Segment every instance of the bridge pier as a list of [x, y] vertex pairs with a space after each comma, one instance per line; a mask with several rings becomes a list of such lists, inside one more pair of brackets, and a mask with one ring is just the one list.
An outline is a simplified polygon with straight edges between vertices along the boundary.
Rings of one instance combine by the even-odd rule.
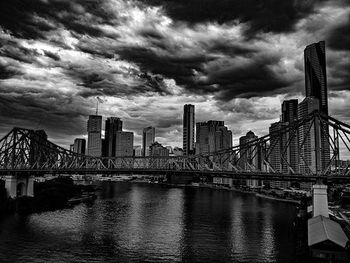
[[313, 185], [313, 217], [315, 217], [321, 215], [327, 218], [329, 217], [328, 212], [328, 204], [327, 189], [327, 185], [316, 183], [317, 184]]
[[34, 176], [24, 176], [12, 175], [8, 175], [6, 176], [5, 177], [5, 187], [7, 191], [7, 197], [15, 198], [23, 196], [27, 196], [32, 197], [34, 196]]

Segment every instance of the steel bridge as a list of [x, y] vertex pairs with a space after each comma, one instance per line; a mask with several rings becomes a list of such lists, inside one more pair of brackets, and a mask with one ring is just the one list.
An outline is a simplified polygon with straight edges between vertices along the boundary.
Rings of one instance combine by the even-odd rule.
[[26, 177], [47, 174], [106, 174], [125, 173], [148, 174], [199, 175], [222, 176], [237, 179], [254, 179], [265, 180], [314, 182], [320, 178], [330, 182], [350, 182], [350, 161], [343, 161], [350, 158], [350, 126], [338, 120], [315, 111], [306, 117], [290, 123], [285, 123], [277, 130], [273, 131], [266, 135], [235, 147], [211, 153], [187, 156], [111, 157], [95, 157], [78, 154], [57, 145], [44, 138], [41, 134], [33, 130], [15, 127], [0, 140], [0, 175], [7, 176]]

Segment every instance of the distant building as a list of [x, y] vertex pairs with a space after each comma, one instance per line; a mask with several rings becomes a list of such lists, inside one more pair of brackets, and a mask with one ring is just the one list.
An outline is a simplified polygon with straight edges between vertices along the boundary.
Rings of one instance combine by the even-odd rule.
[[[322, 169], [321, 162], [321, 157], [319, 153], [321, 143], [320, 130], [320, 126], [318, 121], [314, 122], [311, 120], [302, 125], [299, 129], [299, 136], [300, 154], [299, 152], [300, 157], [299, 161], [300, 165], [300, 172], [303, 174], [307, 174], [320, 173]], [[298, 109], [298, 114], [300, 119], [305, 118], [314, 111], [319, 109], [319, 102], [317, 98], [311, 97], [307, 97], [299, 104]]]
[[100, 157], [102, 154], [102, 141], [101, 137], [102, 125], [102, 116], [98, 115], [90, 115], [89, 118], [87, 126], [88, 136], [88, 144], [87, 153], [88, 155], [93, 156]]
[[70, 151], [74, 152], [74, 144], [70, 144]]
[[182, 156], [183, 155], [183, 151], [182, 148], [176, 147], [174, 147], [173, 152], [174, 156]]
[[125, 132], [120, 131], [116, 132], [116, 142], [115, 155], [116, 157], [133, 156], [133, 144], [134, 136], [133, 132]]
[[189, 155], [194, 154], [195, 140], [194, 142], [195, 136], [195, 106], [190, 104], [186, 104], [185, 106], [184, 104], [183, 123], [183, 149], [184, 155]]
[[114, 117], [109, 117], [105, 122], [105, 136], [106, 152], [106, 156], [110, 156], [111, 157], [115, 156], [116, 150], [116, 133], [122, 131], [123, 122], [122, 122], [120, 118]]
[[133, 147], [133, 150], [134, 156], [142, 156], [142, 146], [141, 145], [137, 145]]
[[[270, 137], [271, 135], [270, 142], [271, 152], [269, 156], [269, 162], [271, 166], [270, 168], [275, 172], [283, 173], [285, 174], [289, 172], [288, 164], [290, 160], [290, 157], [287, 146], [288, 138], [288, 132], [280, 133], [279, 131], [289, 125], [285, 122], [277, 122], [270, 125], [269, 131]], [[290, 186], [290, 182], [284, 181], [274, 181], [274, 180], [270, 182], [270, 186], [276, 188], [286, 188]]]
[[160, 144], [161, 143], [155, 142], [150, 146], [150, 155], [153, 156], [169, 156], [169, 150], [165, 147]]
[[143, 151], [142, 155], [145, 156], [149, 156], [150, 154], [150, 147], [155, 141], [155, 128], [153, 127], [148, 127], [143, 129], [142, 146], [142, 151]]
[[74, 140], [73, 151], [79, 154], [85, 154], [86, 142], [86, 140], [81, 138], [77, 138]]
[[164, 146], [168, 149], [169, 155], [173, 155], [173, 148], [170, 146]]
[[[297, 130], [294, 134], [290, 133], [287, 134], [288, 140], [290, 139], [287, 151], [288, 160], [290, 168], [289, 166], [289, 172], [293, 173], [299, 173], [299, 164], [298, 143], [298, 137]], [[298, 100], [296, 99], [292, 99], [294, 100], [289, 100], [283, 101], [282, 106], [282, 116], [281, 121], [282, 123], [286, 123], [288, 125], [292, 123], [297, 120], [298, 120]]]
[[[239, 168], [244, 170], [247, 171], [252, 171], [261, 169], [262, 166], [261, 161], [262, 159], [260, 154], [260, 150], [258, 146], [255, 146], [249, 145], [249, 141], [250, 142], [255, 140], [259, 138], [251, 131], [250, 131], [244, 136], [240, 137], [239, 141], [240, 151], [240, 158], [238, 164]], [[260, 180], [252, 179], [247, 179], [246, 184], [251, 187], [256, 187], [261, 186], [261, 182]]]
[[215, 152], [218, 151], [231, 148], [232, 146], [232, 132], [225, 126], [223, 121], [217, 121], [211, 120], [207, 122], [202, 122], [196, 123], [196, 154]]
[[232, 178], [222, 177], [213, 177], [213, 184], [217, 185], [224, 186], [232, 187], [233, 185], [233, 180]]

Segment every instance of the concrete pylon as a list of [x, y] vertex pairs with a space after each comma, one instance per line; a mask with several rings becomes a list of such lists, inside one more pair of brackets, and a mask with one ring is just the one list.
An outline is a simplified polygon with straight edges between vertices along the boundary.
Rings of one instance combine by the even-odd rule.
[[313, 185], [313, 217], [315, 217], [321, 215], [328, 218], [329, 217], [328, 210], [328, 204], [327, 189], [327, 185], [321, 184], [317, 184]]
[[34, 195], [34, 176], [25, 176], [7, 175], [9, 176], [5, 176], [5, 187], [7, 191], [7, 197], [16, 198], [22, 196], [26, 196], [33, 197]]

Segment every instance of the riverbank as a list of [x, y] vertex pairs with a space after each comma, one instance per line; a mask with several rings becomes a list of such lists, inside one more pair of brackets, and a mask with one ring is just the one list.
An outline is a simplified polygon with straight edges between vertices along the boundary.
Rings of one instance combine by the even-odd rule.
[[95, 188], [91, 185], [83, 186], [85, 185], [76, 185], [71, 178], [65, 177], [61, 177], [43, 182], [35, 182], [34, 187], [35, 197], [29, 197], [25, 196], [14, 199], [5, 197], [7, 196], [2, 193], [7, 193], [3, 186], [1, 191], [2, 195], [0, 205], [0, 210], [2, 214], [9, 214], [13, 213], [26, 214], [50, 211], [61, 209], [68, 207], [86, 200], [93, 201], [96, 196], [94, 196]]
[[206, 184], [201, 183], [183, 184], [173, 184], [164, 182], [160, 183], [153, 183], [149, 181], [135, 180], [131, 180], [130, 183], [149, 184], [153, 184], [162, 185], [170, 187], [185, 188], [187, 187], [192, 188], [203, 188], [219, 190], [232, 191], [241, 193], [254, 195], [259, 198], [262, 198], [276, 201], [280, 202], [291, 203], [289, 204], [300, 205], [302, 200], [287, 199], [264, 194], [258, 192], [241, 189], [233, 187], [222, 186], [218, 185], [210, 184], [206, 183]]
[[301, 203], [301, 201], [289, 199], [278, 198], [276, 197], [266, 195], [258, 193], [255, 193], [256, 196], [260, 198], [268, 199], [282, 202], [290, 203], [298, 205], [302, 204]]

